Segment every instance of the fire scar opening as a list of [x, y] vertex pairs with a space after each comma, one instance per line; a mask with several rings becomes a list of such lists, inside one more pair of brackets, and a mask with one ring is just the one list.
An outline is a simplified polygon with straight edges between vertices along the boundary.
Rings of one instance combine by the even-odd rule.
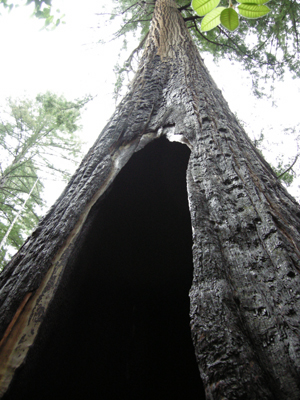
[[75, 252], [68, 264], [60, 285], [33, 347], [29, 352], [25, 366], [17, 373], [5, 399], [34, 399], [74, 398], [114, 400], [157, 400], [194, 398], [205, 399], [204, 393], [193, 349], [189, 323], [189, 299], [188, 294], [192, 280], [192, 235], [186, 188], [186, 171], [190, 150], [185, 146], [162, 138], [154, 141], [133, 156], [117, 177], [109, 192], [93, 208], [85, 224]]

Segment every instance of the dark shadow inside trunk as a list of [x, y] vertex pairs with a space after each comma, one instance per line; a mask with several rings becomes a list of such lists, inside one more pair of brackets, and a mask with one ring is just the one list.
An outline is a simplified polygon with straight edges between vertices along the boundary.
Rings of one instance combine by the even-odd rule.
[[163, 138], [154, 141], [133, 156], [117, 177], [109, 193], [93, 207], [78, 243], [76, 252], [68, 264], [61, 284], [50, 307], [35, 344], [29, 352], [25, 366], [18, 372], [5, 399], [32, 400], [66, 398], [132, 400], [205, 399], [194, 353], [189, 326], [189, 299], [188, 294], [192, 279], [192, 236], [186, 189], [186, 170], [190, 150], [184, 145], [169, 142]]

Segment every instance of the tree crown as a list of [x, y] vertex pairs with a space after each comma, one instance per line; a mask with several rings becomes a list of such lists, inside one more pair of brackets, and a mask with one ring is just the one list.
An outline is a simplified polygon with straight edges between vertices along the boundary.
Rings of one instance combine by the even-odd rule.
[[[300, 77], [299, 41], [300, 11], [300, 4], [294, 0], [272, 0], [267, 4], [272, 11], [262, 18], [254, 19], [241, 18], [239, 26], [232, 33], [219, 24], [215, 29], [205, 32], [201, 31], [201, 17], [194, 12], [191, 1], [181, 0], [174, 0], [178, 7], [194, 40], [200, 51], [211, 53], [216, 61], [225, 57], [240, 63], [245, 70], [251, 73], [255, 95], [261, 96], [263, 83], [267, 80], [281, 79], [286, 71], [290, 71], [294, 77]], [[111, 20], [117, 17], [122, 17], [122, 27], [116, 32], [115, 37], [126, 36], [127, 32], [139, 31], [142, 39], [147, 34], [155, 5], [155, 1], [133, 0], [114, 0], [114, 7], [110, 16]], [[228, 6], [227, 0], [221, 0], [220, 6]], [[234, 2], [233, 6], [238, 6], [238, 2]]]
[[[200, 51], [212, 54], [215, 61], [225, 57], [233, 61], [239, 62], [246, 71], [250, 72], [252, 79], [254, 92], [258, 97], [262, 94], [265, 81], [282, 79], [286, 71], [291, 72], [294, 77], [300, 77], [300, 46], [299, 42], [300, 10], [300, 3], [296, 0], [242, 0], [238, 1], [234, 0], [192, 0], [174, 0], [178, 7], [194, 40]], [[147, 35], [156, 0], [113, 0], [113, 6], [110, 12], [110, 19], [121, 17], [121, 28], [116, 32], [115, 37], [124, 36], [124, 46], [126, 46], [126, 33], [138, 31], [142, 39]], [[243, 6], [263, 5], [267, 2], [271, 12], [259, 19], [241, 18], [239, 24], [234, 31], [227, 31], [221, 23], [214, 29], [207, 31], [201, 30], [201, 23], [202, 17], [195, 12], [198, 3], [213, 3], [217, 6], [239, 10], [239, 15], [250, 16], [241, 9], [239, 3]], [[61, 18], [54, 18], [52, 7], [52, 0], [27, 0], [27, 4], [34, 4], [34, 15], [38, 18], [45, 20], [45, 26], [56, 26], [61, 22]], [[0, 0], [0, 4], [9, 9], [19, 5], [20, 1]]]
[[[37, 96], [35, 100], [23, 99], [12, 100], [8, 98], [6, 106], [0, 108], [0, 153], [1, 157], [0, 166], [0, 243], [10, 228], [11, 230], [5, 243], [17, 250], [21, 246], [25, 238], [37, 224], [44, 202], [42, 194], [44, 179], [66, 180], [70, 177], [71, 171], [78, 162], [82, 155], [81, 148], [81, 143], [78, 133], [80, 128], [79, 121], [82, 109], [91, 97], [71, 101], [67, 101], [64, 97], [48, 92]], [[3, 244], [0, 250], [0, 269], [8, 247]], [[13, 220], [22, 209], [22, 216], [13, 224]], [[26, 198], [30, 192], [30, 198]]]

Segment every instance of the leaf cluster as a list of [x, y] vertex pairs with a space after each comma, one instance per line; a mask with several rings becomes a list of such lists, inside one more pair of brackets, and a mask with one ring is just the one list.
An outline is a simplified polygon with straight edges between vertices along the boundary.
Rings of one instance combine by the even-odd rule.
[[148, 33], [155, 5], [155, 0], [148, 0], [150, 1], [142, 0], [120, 0], [113, 0], [113, 9], [109, 16], [109, 20], [121, 19], [121, 27], [115, 34], [114, 38], [125, 37], [128, 32], [139, 32], [141, 39]]
[[[294, 77], [300, 77], [300, 45], [299, 41], [300, 19], [300, 3], [295, 0], [271, 0], [268, 4], [272, 11], [262, 18], [254, 19], [241, 19], [237, 28], [233, 31], [227, 31], [221, 24], [212, 30], [204, 32], [200, 29], [202, 17], [195, 14], [191, 1], [177, 0], [177, 5], [196, 44], [201, 52], [207, 52], [213, 55], [215, 61], [225, 58], [238, 62], [251, 74], [254, 92], [259, 98], [265, 91], [265, 85], [267, 81], [270, 85], [275, 80], [282, 79], [285, 72], [290, 71]], [[150, 0], [113, 0], [114, 8], [109, 18], [114, 19], [119, 18], [121, 27], [116, 33], [115, 37], [123, 36], [126, 41], [126, 34], [133, 31], [138, 32], [142, 40], [148, 32], [155, 2]], [[227, 0], [217, 1], [223, 9], [228, 9]], [[246, 5], [241, 1], [239, 7]]]
[[282, 134], [291, 136], [290, 137], [288, 142], [292, 142], [289, 147], [293, 146], [294, 150], [295, 150], [293, 156], [289, 153], [281, 151], [283, 150], [276, 151], [276, 156], [274, 162], [274, 150], [280, 144], [276, 142], [269, 143], [269, 140], [266, 140], [263, 130], [260, 134], [259, 138], [254, 140], [253, 144], [258, 150], [261, 154], [265, 154], [268, 156], [269, 151], [267, 151], [271, 148], [273, 149], [272, 154], [269, 154], [269, 157], [272, 156], [268, 161], [270, 161], [270, 165], [277, 176], [287, 187], [291, 186], [299, 175], [299, 164], [298, 162], [300, 154], [300, 146], [299, 123], [296, 127], [284, 128]]
[[[59, 17], [55, 17], [52, 7], [52, 0], [27, 0], [25, 5], [29, 5], [34, 4], [34, 10], [33, 15], [38, 18], [44, 21], [44, 27], [50, 27], [54, 28], [58, 26], [61, 22], [65, 23], [62, 20], [64, 16], [63, 15]], [[21, 0], [12, 2], [8, 0], [0, 0], [0, 4], [2, 4], [2, 6], [10, 11], [15, 7], [18, 7], [25, 4]], [[56, 10], [56, 14], [60, 12], [59, 10]]]
[[[38, 95], [34, 101], [27, 99], [16, 100], [8, 99], [6, 104], [0, 111], [0, 243], [37, 179], [39, 179], [22, 213], [22, 217], [15, 224], [8, 238], [7, 245], [18, 249], [27, 235], [35, 226], [39, 219], [39, 214], [44, 203], [42, 196], [43, 183], [46, 179], [57, 180], [67, 180], [70, 176], [70, 170], [78, 163], [81, 156], [81, 142], [78, 135], [80, 128], [79, 121], [82, 110], [86, 103], [92, 99], [88, 96], [74, 101], [67, 101], [64, 97], [49, 92]], [[3, 258], [8, 246], [2, 252]]]
[[[199, 16], [204, 16], [201, 25], [201, 31], [204, 32], [213, 29], [221, 24], [225, 28], [233, 32], [239, 27], [239, 15], [244, 17], [253, 19], [263, 17], [271, 11], [265, 4], [270, 0], [238, 0], [240, 4], [236, 7], [233, 4], [231, 0], [229, 0], [228, 7], [218, 7], [220, 0], [192, 0], [192, 7]], [[235, 8], [237, 8], [240, 13], [238, 14]]]
[[[285, 186], [290, 186], [293, 182], [297, 175], [296, 175], [295, 171], [291, 168], [291, 164], [284, 164], [282, 160], [280, 160], [275, 168], [274, 166], [273, 169], [280, 180], [281, 180], [287, 185]], [[297, 158], [295, 161], [297, 161], [298, 157]]]

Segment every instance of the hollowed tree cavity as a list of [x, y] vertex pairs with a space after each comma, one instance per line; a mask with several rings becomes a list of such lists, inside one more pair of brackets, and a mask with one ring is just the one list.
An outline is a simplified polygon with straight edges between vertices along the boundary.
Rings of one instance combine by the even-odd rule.
[[77, 250], [68, 265], [61, 284], [34, 345], [28, 355], [25, 367], [16, 374], [12, 387], [4, 399], [33, 400], [64, 398], [131, 400], [204, 399], [204, 395], [192, 344], [189, 323], [189, 301], [188, 294], [192, 278], [192, 237], [186, 190], [186, 170], [189, 154], [187, 147], [177, 143], [170, 143], [165, 139], [157, 139], [133, 156], [117, 177], [109, 193], [94, 206], [86, 223]]

